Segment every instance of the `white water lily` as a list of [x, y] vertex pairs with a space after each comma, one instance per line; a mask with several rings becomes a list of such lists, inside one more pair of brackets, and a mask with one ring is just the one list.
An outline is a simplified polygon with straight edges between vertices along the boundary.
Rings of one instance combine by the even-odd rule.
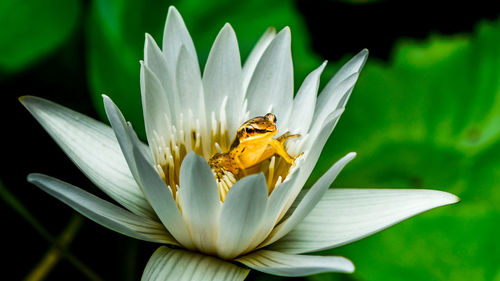
[[[161, 50], [150, 36], [146, 36], [144, 61], [141, 65], [141, 90], [148, 145], [141, 142], [113, 102], [104, 95], [104, 103], [110, 126], [51, 102], [35, 97], [24, 97], [20, 100], [88, 178], [122, 207], [99, 198], [75, 186], [45, 175], [29, 174], [28, 180], [89, 218], [106, 227], [134, 238], [164, 244], [153, 254], [143, 274], [143, 280], [243, 280], [251, 269], [282, 276], [301, 276], [323, 272], [354, 272], [354, 265], [345, 257], [303, 255], [307, 253], [335, 247], [358, 240], [421, 212], [458, 201], [455, 195], [435, 190], [369, 189], [328, 189], [341, 170], [356, 154], [350, 153], [336, 163], [308, 190], [302, 189], [345, 106], [367, 56], [367, 51], [363, 50], [343, 66], [317, 97], [320, 76], [326, 63], [307, 76], [294, 99], [290, 32], [287, 27], [276, 34], [271, 28], [263, 35], [242, 67], [235, 33], [229, 24], [223, 27], [216, 39], [201, 76], [194, 45], [181, 17], [175, 8], [171, 7], [168, 13]], [[278, 116], [278, 129], [302, 135], [286, 143], [286, 151], [293, 156], [303, 152], [293, 167], [277, 156], [263, 162], [253, 174], [240, 178], [229, 173], [218, 181], [206, 161], [219, 150], [227, 151], [238, 127], [248, 118], [263, 115], [270, 111]]]

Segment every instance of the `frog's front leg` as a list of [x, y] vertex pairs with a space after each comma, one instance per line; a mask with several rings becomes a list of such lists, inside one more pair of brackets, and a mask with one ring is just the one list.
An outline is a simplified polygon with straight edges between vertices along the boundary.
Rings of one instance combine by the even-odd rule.
[[279, 141], [282, 145], [283, 145], [285, 141], [291, 138], [297, 138], [301, 136], [300, 134], [296, 134], [290, 135], [290, 132], [288, 131], [286, 132], [275, 140]]
[[[290, 164], [295, 165], [294, 160], [300, 156], [302, 155], [302, 153], [295, 157], [292, 157], [287, 153], [283, 144], [285, 142], [280, 140], [281, 137], [277, 139], [272, 139], [269, 144], [275, 151], [275, 153], [282, 157], [286, 162]], [[290, 137], [294, 137], [298, 135], [291, 135], [289, 136], [285, 136], [285, 140]]]

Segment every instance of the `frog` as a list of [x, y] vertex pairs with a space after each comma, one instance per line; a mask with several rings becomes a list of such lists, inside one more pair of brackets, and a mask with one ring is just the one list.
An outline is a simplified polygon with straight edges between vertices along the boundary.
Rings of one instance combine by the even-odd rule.
[[214, 154], [209, 160], [208, 163], [218, 177], [224, 174], [224, 171], [229, 171], [234, 175], [239, 177], [247, 175], [245, 170], [259, 164], [275, 155], [279, 155], [287, 164], [295, 165], [295, 160], [302, 155], [302, 153], [294, 157], [290, 156], [287, 152], [284, 145], [287, 140], [291, 138], [297, 138], [301, 136], [300, 134], [292, 134], [288, 131], [276, 139], [274, 137], [278, 132], [276, 115], [272, 113], [267, 113], [266, 115], [254, 117], [243, 123], [238, 129], [235, 137], [228, 151]]

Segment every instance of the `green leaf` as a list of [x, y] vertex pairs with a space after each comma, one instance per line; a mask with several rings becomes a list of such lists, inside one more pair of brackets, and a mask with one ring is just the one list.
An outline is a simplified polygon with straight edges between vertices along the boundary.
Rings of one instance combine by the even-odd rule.
[[0, 1], [0, 24], [1, 28], [0, 37], [0, 70], [10, 73], [16, 72], [21, 70], [52, 51], [65, 41], [77, 25], [81, 6], [80, 0], [28, 0], [24, 1], [6, 0]]
[[[480, 23], [473, 35], [434, 36], [422, 42], [401, 41], [395, 49], [390, 63], [386, 64], [373, 60], [368, 60], [343, 117], [324, 151], [313, 177], [317, 177], [346, 151], [357, 151], [359, 158], [346, 168], [334, 185], [342, 187], [417, 188], [423, 187], [444, 190], [458, 195], [463, 201], [457, 206], [443, 208], [424, 214], [374, 236], [348, 246], [327, 251], [326, 254], [340, 254], [352, 259], [357, 268], [353, 278], [360, 280], [493, 280], [499, 273], [500, 250], [495, 240], [500, 234], [497, 226], [500, 203], [500, 98], [500, 22]], [[313, 280], [331, 280], [327, 274]]]
[[141, 105], [139, 81], [139, 60], [143, 59], [144, 32], [150, 33], [161, 45], [163, 29], [169, 4], [174, 4], [183, 17], [196, 46], [202, 70], [212, 45], [219, 31], [227, 21], [235, 28], [242, 57], [246, 58], [259, 38], [269, 26], [275, 26], [278, 30], [288, 25], [292, 31], [292, 50], [294, 57], [301, 59], [294, 61], [295, 81], [297, 86], [310, 71], [318, 66], [322, 62], [312, 52], [306, 27], [292, 1], [260, 0], [234, 2], [229, 0], [206, 1], [194, 0], [169, 3], [157, 0], [136, 1], [128, 0], [95, 0], [91, 8], [91, 16], [88, 22], [88, 73], [92, 96], [100, 114], [104, 119], [101, 94], [105, 94], [111, 97], [122, 111], [127, 120], [131, 120], [138, 132], [144, 137], [144, 128]]

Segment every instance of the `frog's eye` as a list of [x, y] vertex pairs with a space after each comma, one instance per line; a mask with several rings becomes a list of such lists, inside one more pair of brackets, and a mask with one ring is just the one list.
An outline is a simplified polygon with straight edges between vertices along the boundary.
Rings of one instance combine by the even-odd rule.
[[277, 121], [277, 119], [276, 115], [271, 113], [267, 113], [265, 117], [269, 120], [273, 122], [275, 125]]
[[252, 127], [246, 127], [245, 130], [248, 135], [251, 135], [255, 133], [255, 129]]

